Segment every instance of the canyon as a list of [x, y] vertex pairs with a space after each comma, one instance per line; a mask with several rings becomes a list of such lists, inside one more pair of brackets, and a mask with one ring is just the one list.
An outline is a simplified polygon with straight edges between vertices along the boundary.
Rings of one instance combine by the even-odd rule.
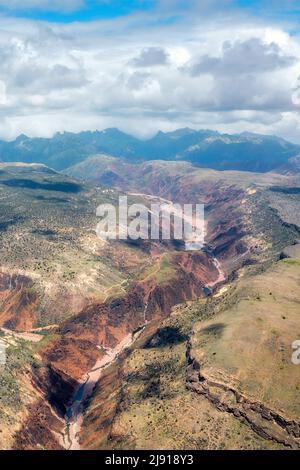
[[[2, 404], [2, 425], [6, 430], [2, 446], [17, 449], [68, 449], [154, 447], [160, 442], [151, 434], [148, 443], [142, 441], [156, 420], [156, 408], [162, 412], [156, 401], [175, 400], [175, 407], [164, 422], [169, 426], [161, 440], [165, 445], [175, 418], [181, 414], [177, 401], [185, 408], [191, 399], [200, 414], [205, 412], [215, 420], [218, 412], [231, 414], [229, 428], [234, 430], [243, 416], [244, 432], [253, 446], [272, 445], [294, 446], [290, 438], [276, 438], [273, 430], [265, 431], [238, 407], [232, 408], [208, 390], [201, 377], [198, 386], [190, 366], [199, 363], [190, 354], [195, 327], [237, 301], [229, 295], [227, 290], [277, 263], [282, 249], [297, 242], [299, 227], [274, 207], [278, 203], [268, 186], [297, 184], [294, 178], [278, 175], [257, 177], [241, 174], [195, 171], [180, 162], [180, 170], [171, 163], [142, 164], [135, 173], [123, 171], [122, 180], [109, 190], [102, 186], [104, 181], [76, 182], [68, 176], [49, 172], [45, 167], [31, 168], [25, 165], [27, 184], [1, 185], [5, 210], [9, 209], [15, 223], [9, 223], [1, 235], [9, 251], [2, 258], [0, 292], [0, 322], [2, 334], [9, 344], [9, 361], [19, 361], [19, 349], [25, 349], [22, 368], [9, 367], [9, 378], [22, 392], [14, 404]], [[134, 242], [114, 241], [102, 243], [93, 231], [96, 225], [95, 209], [100, 201], [114, 203], [125, 190], [132, 201], [148, 203], [156, 198], [176, 202], [200, 202], [206, 205], [206, 243], [201, 251], [187, 251], [174, 240], [163, 242], [139, 240]], [[136, 421], [144, 406], [149, 406], [150, 427], [137, 438], [136, 433], [143, 424], [135, 421], [135, 430], [126, 420]], [[23, 175], [19, 165], [17, 174], [11, 165], [2, 176], [4, 182], [17, 180]], [[260, 411], [278, 422], [284, 418], [275, 408], [264, 406]], [[191, 437], [181, 430], [181, 446], [200, 446]], [[233, 430], [233, 439], [227, 443], [234, 448], [239, 447], [241, 437]], [[179, 387], [173, 398], [168, 396], [165, 379], [171, 389], [178, 383]], [[293, 428], [297, 440], [297, 422], [285, 417], [287, 426]], [[25, 219], [19, 219], [18, 205], [27, 207]], [[138, 191], [137, 181], [143, 176], [145, 194]], [[40, 216], [40, 200], [47, 210], [48, 218]], [[140, 377], [136, 369], [129, 371], [135, 360], [144, 376]], [[210, 405], [196, 400], [194, 394], [203, 396]], [[151, 354], [160, 359], [151, 366]], [[281, 200], [298, 197], [281, 194]], [[207, 385], [215, 387], [214, 382], [207, 379]], [[126, 428], [131, 430], [129, 435], [123, 433]], [[9, 419], [16, 423], [9, 428]], [[14, 244], [7, 242], [13, 236]], [[138, 392], [138, 398], [130, 398]], [[208, 424], [207, 434], [212, 432]]]

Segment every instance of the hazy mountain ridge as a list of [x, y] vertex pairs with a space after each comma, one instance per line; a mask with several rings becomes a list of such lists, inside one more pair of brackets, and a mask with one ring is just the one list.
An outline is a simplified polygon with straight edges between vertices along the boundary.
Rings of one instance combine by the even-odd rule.
[[20, 161], [28, 163], [43, 163], [57, 170], [62, 170], [81, 162], [90, 156], [99, 153], [105, 153], [110, 155], [127, 159], [133, 162], [144, 160], [178, 160], [189, 161], [198, 166], [222, 170], [233, 170], [265, 172], [284, 169], [291, 167], [295, 169], [295, 165], [290, 164], [290, 159], [297, 157], [300, 152], [300, 146], [289, 142], [281, 138], [244, 132], [245, 133], [231, 135], [209, 130], [196, 130], [185, 128], [166, 133], [159, 131], [153, 138], [146, 140], [142, 140], [113, 128], [101, 131], [86, 131], [75, 134], [70, 132], [58, 133], [51, 138], [32, 138], [22, 135], [10, 142], [0, 141], [0, 160], [5, 162]]

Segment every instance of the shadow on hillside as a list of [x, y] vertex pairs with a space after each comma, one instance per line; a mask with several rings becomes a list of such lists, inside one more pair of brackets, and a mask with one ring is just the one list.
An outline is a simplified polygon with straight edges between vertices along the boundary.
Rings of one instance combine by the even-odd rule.
[[202, 329], [201, 328], [201, 333], [203, 334], [217, 336], [215, 337], [220, 337], [226, 327], [227, 326], [223, 323], [216, 323], [209, 326]]
[[166, 328], [159, 329], [147, 342], [144, 347], [146, 349], [152, 348], [163, 347], [178, 344], [184, 342], [188, 340], [188, 336], [181, 333], [179, 329], [174, 327], [164, 327]]
[[46, 180], [42, 182], [40, 182], [28, 179], [8, 179], [10, 180], [1, 181], [1, 185], [2, 184], [9, 187], [23, 188], [27, 189], [40, 190], [56, 191], [68, 193], [77, 193], [81, 191], [81, 186], [78, 184], [70, 182], [54, 182]]

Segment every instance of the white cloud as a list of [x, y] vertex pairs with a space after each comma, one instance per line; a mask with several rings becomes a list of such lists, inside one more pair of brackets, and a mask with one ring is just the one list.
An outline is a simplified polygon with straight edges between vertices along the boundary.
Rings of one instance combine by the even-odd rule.
[[0, 105], [5, 105], [7, 104], [6, 87], [4, 82], [0, 81]]
[[300, 51], [300, 38], [291, 35], [278, 25], [232, 17], [216, 17], [194, 16], [175, 24], [164, 24], [159, 16], [142, 14], [136, 14], [125, 18], [89, 23], [55, 24], [7, 18], [0, 18], [0, 138], [11, 138], [23, 132], [33, 135], [49, 135], [59, 130], [77, 131], [115, 126], [138, 135], [147, 136], [159, 129], [170, 130], [182, 126], [213, 128], [228, 132], [234, 132], [246, 130], [278, 134], [298, 140], [300, 125], [298, 87]]
[[214, 75], [243, 75], [251, 73], [257, 74], [285, 68], [290, 66], [296, 61], [296, 57], [285, 55], [281, 50], [277, 43], [273, 42], [269, 43], [265, 43], [259, 38], [254, 37], [244, 41], [237, 41], [233, 43], [229, 41], [224, 42], [222, 48], [222, 55], [219, 57], [213, 57], [209, 55], [205, 55], [190, 65], [188, 69], [191, 75], [195, 76], [207, 73]]
[[143, 49], [140, 53], [139, 56], [135, 58], [132, 60], [132, 64], [136, 67], [148, 67], [160, 65], [166, 65], [168, 61], [168, 54], [163, 48], [159, 47], [151, 47]]

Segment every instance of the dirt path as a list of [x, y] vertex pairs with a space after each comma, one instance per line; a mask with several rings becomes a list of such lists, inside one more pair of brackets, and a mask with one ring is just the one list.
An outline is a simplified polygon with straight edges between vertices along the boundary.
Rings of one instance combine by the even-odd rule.
[[28, 332], [21, 333], [10, 330], [2, 327], [0, 330], [5, 333], [5, 334], [15, 338], [22, 339], [36, 343], [42, 340], [43, 337], [44, 336], [39, 334]]
[[30, 330], [29, 333], [34, 333], [38, 332], [37, 333], [41, 331], [45, 331], [57, 328], [60, 326], [58, 324], [54, 324], [52, 325], [48, 325], [43, 327], [35, 328]]

